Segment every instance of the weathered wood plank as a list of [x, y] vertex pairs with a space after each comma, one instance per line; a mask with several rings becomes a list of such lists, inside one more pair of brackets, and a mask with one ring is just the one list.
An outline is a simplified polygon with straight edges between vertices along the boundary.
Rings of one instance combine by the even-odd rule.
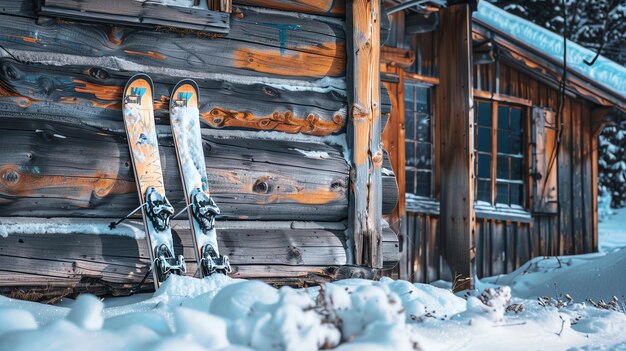
[[78, 2], [70, 0], [40, 0], [37, 14], [45, 16], [109, 23], [117, 23], [125, 25], [147, 26], [151, 27], [164, 26], [217, 33], [228, 33], [230, 15], [215, 8], [201, 8], [181, 7], [170, 4], [159, 3], [159, 1], [141, 2], [136, 1], [112, 0], [105, 2], [94, 0], [82, 0]]
[[34, 19], [14, 16], [0, 15], [0, 37], [4, 47], [21, 60], [32, 62], [43, 61], [49, 64], [65, 64], [69, 63], [100, 66], [102, 68], [134, 71], [140, 70], [146, 73], [168, 72], [164, 69], [190, 71], [193, 75], [170, 71], [170, 75], [200, 78], [207, 75], [222, 76], [231, 74], [264, 77], [299, 78], [310, 81], [325, 77], [344, 77], [346, 65], [344, 31], [341, 21], [317, 19], [310, 16], [293, 16], [286, 14], [258, 12], [261, 10], [241, 8], [241, 16], [233, 16], [230, 33], [222, 38], [212, 38], [194, 33], [182, 33], [178, 31], [152, 30], [81, 23], [45, 21], [39, 25]]
[[473, 111], [470, 105], [473, 100], [472, 77], [470, 62], [471, 48], [471, 10], [466, 3], [449, 7], [440, 11], [440, 26], [436, 33], [440, 52], [444, 53], [439, 58], [440, 80], [437, 94], [438, 118], [441, 123], [441, 156], [442, 161], [441, 200], [441, 228], [446, 244], [445, 256], [454, 276], [460, 275], [460, 283], [458, 289], [465, 289], [473, 286], [471, 271], [475, 253], [471, 250], [475, 228], [474, 199], [474, 178]]
[[[47, 115], [39, 119], [0, 117], [0, 166], [0, 216], [61, 216], [98, 217], [123, 216], [138, 205], [128, 150], [121, 123], [111, 122], [98, 129], [81, 123], [60, 122]], [[224, 133], [204, 129], [203, 136], [207, 170], [213, 194], [225, 218], [271, 219], [341, 220], [347, 216], [348, 167], [339, 148], [321, 143], [292, 140], [274, 140], [253, 132]], [[158, 126], [160, 151], [166, 183], [167, 195], [175, 208], [185, 207], [169, 126]]]
[[352, 155], [350, 205], [349, 214], [350, 230], [354, 238], [355, 264], [366, 264], [374, 268], [382, 268], [381, 239], [382, 197], [381, 170], [383, 155], [381, 143], [380, 96], [380, 67], [379, 63], [380, 49], [380, 5], [379, 1], [349, 0], [346, 8], [348, 28], [352, 31], [348, 37], [348, 84], [351, 88], [348, 95], [351, 123], [348, 130], [351, 146]]
[[384, 155], [382, 168], [381, 170], [382, 176], [382, 180], [381, 182], [383, 190], [382, 191], [382, 214], [390, 214], [394, 210], [398, 203], [399, 193], [399, 189], [396, 177], [391, 164], [388, 153], [385, 150], [383, 154]]
[[345, 0], [234, 0], [235, 4], [241, 4], [262, 7], [289, 11], [310, 13], [319, 15], [340, 16], [345, 13]]
[[[212, 128], [272, 130], [290, 133], [299, 133], [323, 136], [345, 132], [346, 120], [346, 99], [344, 91], [330, 88], [320, 89], [306, 88], [296, 91], [284, 87], [260, 83], [253, 84], [237, 83], [215, 80], [202, 79], [197, 81], [201, 90], [200, 111], [204, 126]], [[121, 105], [122, 89], [133, 72], [118, 72], [91, 66], [51, 66], [39, 64], [24, 65], [9, 58], [1, 58], [0, 63], [0, 111], [40, 113], [85, 119], [108, 119], [118, 121], [122, 120]], [[155, 82], [155, 115], [158, 123], [167, 123], [169, 119], [168, 111], [170, 91], [180, 78], [158, 74], [151, 76]]]
[[[128, 293], [144, 276], [149, 264], [148, 254], [140, 221], [132, 220], [117, 228], [115, 235], [101, 234], [108, 231], [107, 224], [113, 219], [83, 219], [57, 218], [53, 220], [41, 218], [0, 218], [6, 235], [0, 239], [0, 291], [5, 292], [12, 287], [44, 287], [48, 286], [81, 288], [81, 282], [90, 281], [92, 290], [102, 293]], [[218, 240], [221, 250], [229, 255], [234, 266], [233, 276], [240, 278], [260, 278], [276, 282], [284, 278], [301, 279], [301, 284], [312, 284], [321, 282], [322, 277], [327, 280], [350, 277], [371, 277], [371, 272], [341, 266], [347, 263], [345, 227], [344, 223], [300, 222], [239, 222], [217, 221], [220, 234]], [[188, 222], [184, 220], [174, 220], [173, 227], [175, 249], [189, 258], [193, 257], [193, 247]], [[397, 237], [389, 231], [384, 235], [387, 245], [384, 251], [389, 259], [385, 264], [391, 267], [397, 262]], [[196, 269], [194, 260], [188, 260], [188, 275], [193, 275]]]

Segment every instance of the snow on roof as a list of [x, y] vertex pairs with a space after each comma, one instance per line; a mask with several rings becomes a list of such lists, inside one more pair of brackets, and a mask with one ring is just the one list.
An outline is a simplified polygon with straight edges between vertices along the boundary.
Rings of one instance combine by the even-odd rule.
[[[503, 10], [483, 0], [479, 2], [478, 9], [473, 16], [482, 23], [504, 33], [513, 38], [562, 64], [563, 60], [563, 38], [559, 35]], [[600, 55], [592, 66], [587, 65], [583, 60], [591, 61], [595, 55], [594, 51], [589, 50], [574, 42], [567, 40], [567, 67], [571, 70], [578, 72], [590, 80], [594, 81], [626, 99], [626, 68]]]

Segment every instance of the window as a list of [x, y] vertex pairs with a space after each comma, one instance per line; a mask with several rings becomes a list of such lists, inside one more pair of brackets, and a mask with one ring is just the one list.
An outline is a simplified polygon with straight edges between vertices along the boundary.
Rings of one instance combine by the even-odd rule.
[[404, 90], [405, 132], [406, 181], [406, 192], [420, 196], [433, 198], [433, 145], [431, 91], [429, 87], [421, 85], [415, 81], [405, 80]]
[[523, 142], [524, 138], [524, 110], [520, 107], [497, 102], [477, 101], [476, 118], [476, 136], [475, 141], [476, 161], [476, 197], [477, 201], [523, 207], [525, 203]]

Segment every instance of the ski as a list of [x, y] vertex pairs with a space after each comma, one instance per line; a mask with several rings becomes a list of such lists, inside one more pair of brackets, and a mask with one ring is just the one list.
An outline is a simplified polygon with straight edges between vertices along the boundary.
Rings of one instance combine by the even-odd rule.
[[179, 82], [173, 90], [170, 100], [170, 120], [184, 192], [196, 256], [196, 260], [202, 276], [208, 276], [216, 272], [224, 274], [230, 273], [231, 269], [228, 257], [219, 254], [215, 224], [215, 218], [221, 211], [210, 196], [201, 135], [198, 105], [199, 91], [197, 84], [192, 80], [187, 79]]
[[171, 274], [180, 274], [185, 272], [185, 262], [183, 256], [174, 257], [173, 243], [170, 226], [170, 219], [175, 211], [165, 196], [165, 192], [153, 112], [153, 83], [149, 76], [142, 74], [136, 74], [126, 84], [122, 103], [125, 128], [129, 145], [132, 164], [138, 191], [148, 245], [155, 288], [159, 288], [160, 284]]

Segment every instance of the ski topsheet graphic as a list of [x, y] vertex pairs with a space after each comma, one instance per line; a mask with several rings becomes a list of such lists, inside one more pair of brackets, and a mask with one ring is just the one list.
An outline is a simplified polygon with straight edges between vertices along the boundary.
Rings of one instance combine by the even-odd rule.
[[130, 151], [132, 163], [135, 175], [152, 266], [154, 282], [157, 289], [170, 273], [179, 274], [185, 272], [185, 263], [182, 256], [174, 257], [173, 244], [169, 222], [174, 210], [165, 196], [165, 192], [153, 112], [153, 85], [151, 80], [147, 75], [137, 74], [129, 80], [124, 90], [123, 102], [123, 110], [124, 120]]
[[187, 204], [197, 263], [203, 277], [217, 272], [225, 274], [231, 272], [228, 257], [219, 255], [215, 225], [215, 217], [221, 212], [209, 194], [209, 190], [200, 127], [198, 104], [198, 86], [193, 80], [183, 80], [177, 84], [172, 93], [170, 101], [170, 116], [177, 157]]

